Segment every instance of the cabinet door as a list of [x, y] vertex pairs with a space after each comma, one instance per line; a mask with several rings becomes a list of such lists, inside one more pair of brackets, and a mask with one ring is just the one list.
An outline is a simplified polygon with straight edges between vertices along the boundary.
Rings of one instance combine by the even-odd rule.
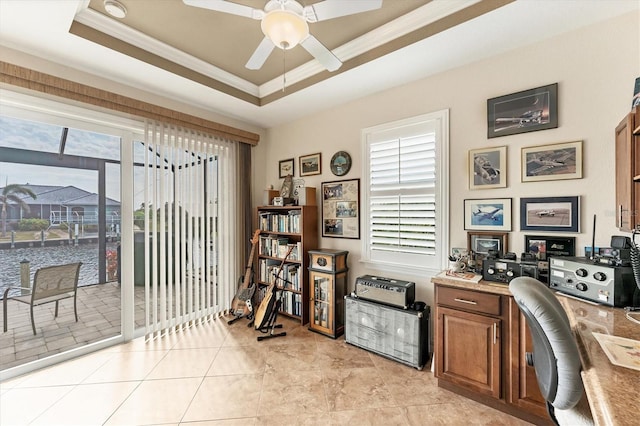
[[457, 385], [497, 398], [501, 398], [501, 320], [499, 319], [437, 306], [437, 311], [436, 361], [436, 377], [447, 380]]
[[537, 415], [543, 418], [547, 417], [545, 401], [539, 389], [534, 367], [526, 364], [525, 352], [533, 352], [533, 343], [530, 331], [523, 314], [518, 309], [513, 300], [511, 300], [513, 312], [516, 314], [512, 318], [512, 329], [515, 334], [513, 337], [513, 348], [516, 352], [511, 355], [512, 372], [511, 395], [509, 399], [510, 403]]
[[634, 120], [634, 114], [628, 114], [626, 118], [616, 127], [615, 132], [616, 177], [616, 226], [621, 230], [630, 232], [635, 228], [636, 222], [636, 218], [634, 204], [634, 189], [633, 185], [635, 154], [635, 145], [633, 140]]
[[315, 271], [309, 271], [310, 293], [310, 327], [319, 331], [329, 334], [333, 334], [335, 330], [333, 330], [334, 326], [334, 275]]

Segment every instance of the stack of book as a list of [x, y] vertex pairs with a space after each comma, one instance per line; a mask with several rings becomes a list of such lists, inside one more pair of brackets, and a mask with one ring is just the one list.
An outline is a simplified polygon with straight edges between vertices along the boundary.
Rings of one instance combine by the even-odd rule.
[[259, 224], [260, 230], [273, 232], [292, 233], [300, 233], [300, 210], [292, 210], [286, 213], [268, 212], [259, 212]]

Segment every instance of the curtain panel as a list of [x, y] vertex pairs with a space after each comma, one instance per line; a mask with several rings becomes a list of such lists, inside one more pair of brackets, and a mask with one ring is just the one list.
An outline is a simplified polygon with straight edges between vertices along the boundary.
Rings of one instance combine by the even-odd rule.
[[148, 337], [211, 319], [228, 311], [235, 289], [237, 271], [241, 270], [241, 261], [236, 240], [245, 224], [236, 214], [243, 209], [239, 188], [238, 165], [239, 143], [148, 119], [145, 123], [144, 161], [144, 211], [145, 329]]

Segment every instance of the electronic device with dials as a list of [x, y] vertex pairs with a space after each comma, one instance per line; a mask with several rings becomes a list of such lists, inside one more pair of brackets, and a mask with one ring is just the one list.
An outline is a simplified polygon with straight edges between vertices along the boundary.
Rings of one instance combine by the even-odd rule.
[[490, 281], [508, 284], [512, 279], [523, 276], [528, 276], [538, 279], [539, 277], [538, 267], [536, 263], [519, 262], [515, 260], [503, 259], [483, 259], [483, 279], [486, 281]]
[[553, 289], [577, 297], [606, 305], [618, 307], [633, 306], [634, 293], [637, 287], [634, 278], [632, 268], [628, 266], [619, 266], [596, 262], [590, 259], [575, 257], [559, 257], [550, 259], [549, 285]]
[[415, 283], [406, 281], [369, 275], [364, 275], [356, 278], [355, 289], [355, 295], [356, 297], [405, 309], [409, 309], [415, 302]]

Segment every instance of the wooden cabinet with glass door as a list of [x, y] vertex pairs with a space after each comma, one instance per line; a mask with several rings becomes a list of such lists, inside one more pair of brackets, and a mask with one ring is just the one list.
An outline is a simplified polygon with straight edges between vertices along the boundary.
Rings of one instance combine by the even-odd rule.
[[327, 249], [309, 250], [309, 279], [310, 291], [309, 312], [310, 316], [309, 329], [336, 339], [344, 333], [344, 300], [347, 284], [348, 274], [347, 259], [348, 251], [343, 251]]

